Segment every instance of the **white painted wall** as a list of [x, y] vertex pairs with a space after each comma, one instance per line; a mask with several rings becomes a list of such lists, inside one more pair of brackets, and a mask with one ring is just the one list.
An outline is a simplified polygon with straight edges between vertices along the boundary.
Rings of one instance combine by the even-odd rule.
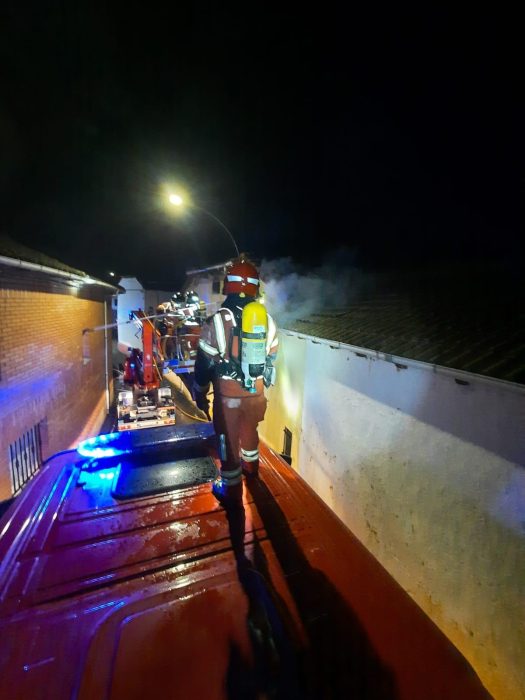
[[118, 295], [117, 300], [117, 321], [120, 325], [117, 326], [118, 332], [118, 342], [128, 346], [142, 349], [142, 342], [139, 334], [137, 337], [137, 327], [133, 324], [125, 324], [124, 322], [128, 321], [130, 311], [138, 309], [144, 309], [145, 305], [145, 290], [139, 281], [133, 277], [125, 277], [120, 280], [119, 285], [125, 288], [126, 292]]
[[185, 288], [187, 290], [194, 290], [205, 303], [211, 303], [213, 294], [212, 291], [212, 284], [213, 282], [211, 276], [203, 275], [202, 276], [193, 278], [187, 281]]
[[[382, 357], [368, 351], [286, 332], [281, 333], [277, 383], [269, 392], [269, 408], [260, 433], [273, 448], [281, 452], [284, 426], [293, 432], [292, 457], [294, 467], [466, 656], [496, 699], [525, 698], [525, 455], [525, 387], [400, 359]], [[470, 382], [466, 386], [456, 384], [455, 378]], [[397, 368], [393, 360], [408, 368]]]
[[218, 278], [222, 280], [224, 273], [220, 271], [218, 272], [205, 272], [198, 274], [192, 275], [188, 277], [184, 286], [184, 290], [193, 290], [198, 294], [200, 299], [205, 302], [208, 316], [214, 313], [220, 308], [221, 303], [224, 299], [224, 293], [213, 293], [213, 282], [214, 278]]
[[140, 282], [135, 277], [125, 277], [120, 280], [119, 285], [125, 288], [125, 293], [118, 294], [117, 301], [117, 320], [120, 325], [118, 327], [118, 342], [130, 347], [142, 349], [142, 342], [140, 332], [136, 325], [124, 323], [129, 320], [129, 313], [134, 310], [142, 309], [147, 315], [151, 309], [154, 314], [159, 304], [170, 300], [174, 292], [163, 290], [145, 290]]

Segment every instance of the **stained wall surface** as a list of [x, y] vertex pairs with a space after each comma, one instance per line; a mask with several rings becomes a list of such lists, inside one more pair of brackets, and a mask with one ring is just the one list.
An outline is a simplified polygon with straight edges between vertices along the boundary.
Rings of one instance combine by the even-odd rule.
[[465, 655], [495, 698], [525, 698], [525, 630], [522, 616], [525, 583], [525, 387], [383, 355], [362, 349], [286, 331], [282, 332], [276, 386], [269, 390], [269, 408], [260, 433], [275, 450], [282, 451], [284, 427], [292, 432], [292, 465]]

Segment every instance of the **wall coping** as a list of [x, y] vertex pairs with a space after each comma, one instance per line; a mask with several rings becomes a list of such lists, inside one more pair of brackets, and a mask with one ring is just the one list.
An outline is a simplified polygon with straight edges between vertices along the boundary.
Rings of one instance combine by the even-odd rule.
[[451, 377], [460, 385], [464, 384], [479, 383], [516, 392], [525, 395], [525, 385], [501, 379], [425, 362], [362, 347], [323, 338], [281, 328], [279, 333], [309, 341], [315, 344], [326, 345], [333, 349], [346, 349], [360, 357], [364, 356], [368, 359], [377, 359], [394, 364], [400, 371], [410, 367], [430, 371], [435, 374]]
[[119, 289], [115, 286], [87, 275], [84, 276], [44, 265], [30, 262], [15, 258], [0, 255], [0, 264], [6, 265], [12, 267], [48, 274], [55, 276], [61, 276], [80, 283], [106, 287], [114, 291], [112, 293], [118, 293]]

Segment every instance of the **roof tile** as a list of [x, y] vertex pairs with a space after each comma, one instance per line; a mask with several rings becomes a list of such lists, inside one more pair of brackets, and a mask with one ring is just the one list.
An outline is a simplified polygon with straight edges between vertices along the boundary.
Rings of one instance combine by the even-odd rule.
[[493, 285], [485, 294], [478, 285], [470, 294], [465, 294], [466, 284], [459, 295], [452, 289], [442, 294], [426, 291], [397, 293], [354, 301], [342, 309], [330, 309], [286, 324], [288, 329], [308, 335], [398, 356], [520, 383], [525, 383], [525, 295], [521, 289]]

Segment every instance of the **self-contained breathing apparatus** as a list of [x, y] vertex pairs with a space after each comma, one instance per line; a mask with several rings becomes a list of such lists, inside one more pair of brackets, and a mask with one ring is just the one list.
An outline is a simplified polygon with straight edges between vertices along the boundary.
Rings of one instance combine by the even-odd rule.
[[272, 382], [274, 370], [271, 361], [267, 356], [268, 318], [267, 311], [263, 304], [255, 301], [249, 303], [243, 308], [240, 326], [234, 323], [230, 337], [227, 357], [222, 357], [217, 369], [220, 376], [236, 380], [250, 393], [256, 393], [256, 380], [262, 377], [264, 384], [268, 387]]
[[255, 383], [256, 378], [263, 376], [266, 360], [266, 349], [268, 329], [267, 313], [265, 307], [258, 302], [254, 301], [246, 305], [243, 310], [242, 319], [240, 350], [241, 366], [244, 378], [244, 388], [252, 393], [256, 392]]

